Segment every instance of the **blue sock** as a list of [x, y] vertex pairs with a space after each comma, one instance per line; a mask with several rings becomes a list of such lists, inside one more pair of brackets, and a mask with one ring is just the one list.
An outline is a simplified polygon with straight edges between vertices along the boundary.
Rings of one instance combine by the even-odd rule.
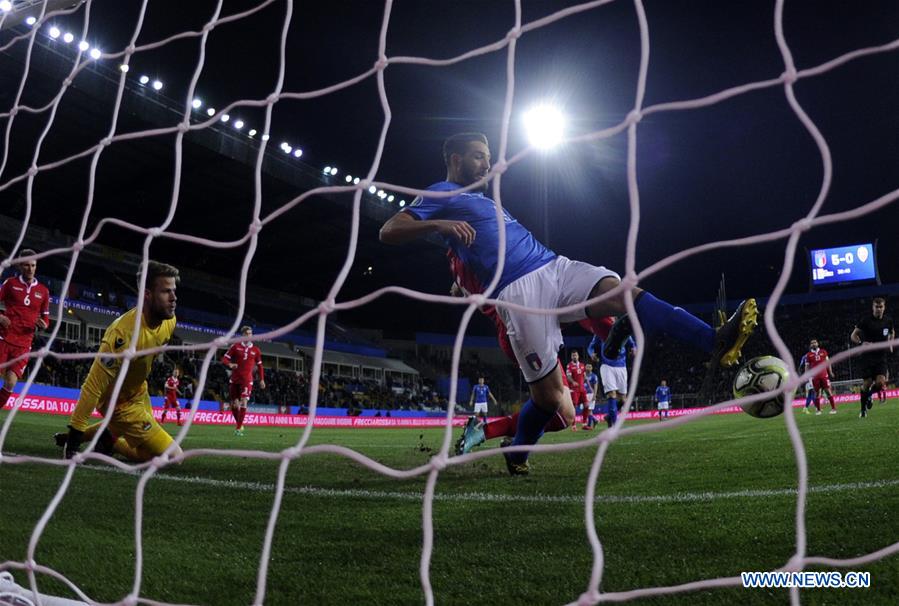
[[[545, 426], [555, 413], [543, 411], [536, 406], [532, 399], [528, 399], [522, 407], [519, 417], [515, 436], [512, 441], [512, 445], [529, 445], [536, 444], [542, 435]], [[515, 453], [510, 455], [512, 461], [518, 464], [526, 462], [529, 453], [525, 452]]]
[[607, 403], [607, 416], [606, 418], [608, 426], [611, 427], [617, 421], [618, 413], [618, 404], [617, 399], [609, 397]]
[[715, 342], [715, 331], [712, 327], [683, 309], [672, 305], [655, 297], [644, 290], [635, 302], [635, 306], [638, 318], [647, 336], [647, 340], [661, 332], [710, 354], [714, 348]]
[[805, 404], [805, 408], [808, 408], [812, 402], [815, 398], [814, 392], [810, 391], [809, 391], [807, 395], [807, 398]]

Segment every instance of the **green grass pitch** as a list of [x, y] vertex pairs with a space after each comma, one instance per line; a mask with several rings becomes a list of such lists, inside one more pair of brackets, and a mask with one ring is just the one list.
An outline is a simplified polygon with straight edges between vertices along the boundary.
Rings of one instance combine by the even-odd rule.
[[[783, 566], [795, 549], [796, 462], [783, 418], [760, 420], [744, 415], [721, 415], [665, 431], [626, 436], [611, 446], [600, 475], [595, 519], [607, 559], [601, 589], [608, 592], [677, 584]], [[434, 511], [435, 542], [430, 574], [437, 604], [561, 604], [575, 601], [588, 585], [592, 559], [585, 528], [583, 495], [596, 446], [574, 451], [533, 455], [531, 476], [510, 478], [499, 455], [446, 469], [439, 476]], [[343, 457], [315, 453], [292, 461], [268, 568], [266, 604], [422, 604], [425, 598], [419, 581], [424, 477], [399, 481], [375, 473]], [[149, 483], [144, 504], [142, 598], [179, 604], [244, 605], [252, 603], [265, 529], [273, 501], [278, 461], [204, 456], [164, 470]], [[875, 406], [868, 419], [858, 419], [857, 405], [845, 405], [837, 415], [797, 415], [809, 462], [808, 555], [851, 559], [899, 541], [899, 404], [893, 401]], [[37, 546], [36, 561], [64, 574], [96, 601], [116, 601], [128, 594], [134, 582], [134, 522], [136, 478], [94, 463], [81, 467]], [[29, 537], [66, 471], [62, 467], [0, 462], [0, 561], [24, 561]], [[426, 463], [442, 442], [443, 430], [315, 429], [310, 444], [336, 444], [352, 448], [387, 465], [406, 469]], [[899, 604], [899, 556], [895, 555], [853, 569], [871, 571], [872, 588], [801, 590], [803, 604]], [[246, 437], [236, 438], [228, 427], [199, 426], [191, 429], [184, 448], [241, 448], [276, 452], [297, 442], [301, 430], [249, 427]], [[65, 418], [23, 413], [16, 416], [2, 452], [59, 457], [50, 435], [64, 426]], [[641, 604], [788, 604], [787, 590], [724, 588], [637, 600]], [[543, 444], [589, 439], [593, 433], [567, 431], [545, 436]], [[38, 577], [44, 593], [72, 596], [52, 578]]]

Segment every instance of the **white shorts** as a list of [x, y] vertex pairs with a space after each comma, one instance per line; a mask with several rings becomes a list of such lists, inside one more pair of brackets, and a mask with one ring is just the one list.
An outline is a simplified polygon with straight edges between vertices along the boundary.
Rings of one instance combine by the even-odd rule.
[[[554, 260], [507, 285], [496, 297], [500, 301], [546, 310], [551, 310], [581, 303], [587, 300], [592, 289], [602, 279], [608, 277], [620, 278], [614, 271], [558, 256]], [[559, 323], [575, 322], [587, 318], [584, 306], [560, 315], [544, 315], [497, 307], [498, 315], [503, 320], [514, 353], [526, 381], [533, 383], [548, 375], [557, 365], [558, 352], [563, 342]]]
[[657, 405], [658, 410], [669, 410], [669, 402], [664, 402], [660, 401]]
[[608, 393], [612, 391], [616, 391], [620, 394], [626, 394], [628, 389], [627, 382], [627, 371], [626, 367], [613, 367], [605, 364], [600, 367], [600, 374], [604, 392]]
[[595, 392], [588, 392], [587, 395], [587, 402], [588, 406], [593, 404], [595, 401], [595, 396], [596, 396]]
[[488, 410], [488, 402], [479, 402], [474, 404], [474, 413], [477, 414], [482, 413], [487, 414]]

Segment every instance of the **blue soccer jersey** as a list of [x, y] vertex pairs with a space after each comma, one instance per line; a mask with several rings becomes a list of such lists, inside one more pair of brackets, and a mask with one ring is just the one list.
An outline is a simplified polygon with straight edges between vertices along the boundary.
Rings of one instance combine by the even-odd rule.
[[475, 403], [487, 403], [488, 399], [489, 388], [486, 384], [482, 385], [478, 384], [479, 385], [474, 385], [473, 390], [475, 398]]
[[614, 367], [626, 367], [626, 351], [635, 347], [635, 343], [632, 337], [628, 337], [620, 349], [617, 357], [613, 359], [606, 357], [603, 353], [603, 340], [595, 335], [592, 339], [587, 349], [588, 355], [593, 356], [598, 351], [603, 365]]
[[666, 385], [667, 386], [661, 386], [661, 385], [657, 387], [655, 394], [656, 400], [659, 402], [670, 402], [670, 387]]
[[596, 387], [598, 383], [598, 377], [593, 371], [586, 376], [585, 385], [586, 391], [588, 394], [596, 391]]
[[[466, 221], [476, 230], [476, 239], [469, 248], [454, 238], [445, 238], [446, 244], [468, 269], [473, 272], [482, 289], [492, 280], [497, 267], [499, 244], [499, 232], [494, 201], [481, 193], [467, 192], [447, 198], [437, 198], [419, 197], [404, 211], [421, 220], [449, 220]], [[506, 234], [505, 263], [496, 293], [512, 282], [552, 261], [557, 255], [538, 241], [538, 240], [503, 208]], [[442, 192], [460, 189], [460, 185], [445, 181], [429, 186], [428, 191]]]

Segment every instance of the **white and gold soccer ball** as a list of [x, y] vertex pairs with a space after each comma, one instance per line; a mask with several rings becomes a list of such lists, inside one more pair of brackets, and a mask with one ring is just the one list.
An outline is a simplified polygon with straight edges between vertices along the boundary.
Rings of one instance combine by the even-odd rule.
[[789, 374], [786, 363], [782, 360], [773, 356], [762, 356], [751, 359], [739, 369], [733, 383], [733, 396], [737, 398], [761, 393], [774, 392], [770, 398], [740, 405], [744, 411], [752, 416], [760, 418], [769, 418], [777, 416], [783, 413], [785, 405], [785, 394], [780, 390], [787, 381]]

